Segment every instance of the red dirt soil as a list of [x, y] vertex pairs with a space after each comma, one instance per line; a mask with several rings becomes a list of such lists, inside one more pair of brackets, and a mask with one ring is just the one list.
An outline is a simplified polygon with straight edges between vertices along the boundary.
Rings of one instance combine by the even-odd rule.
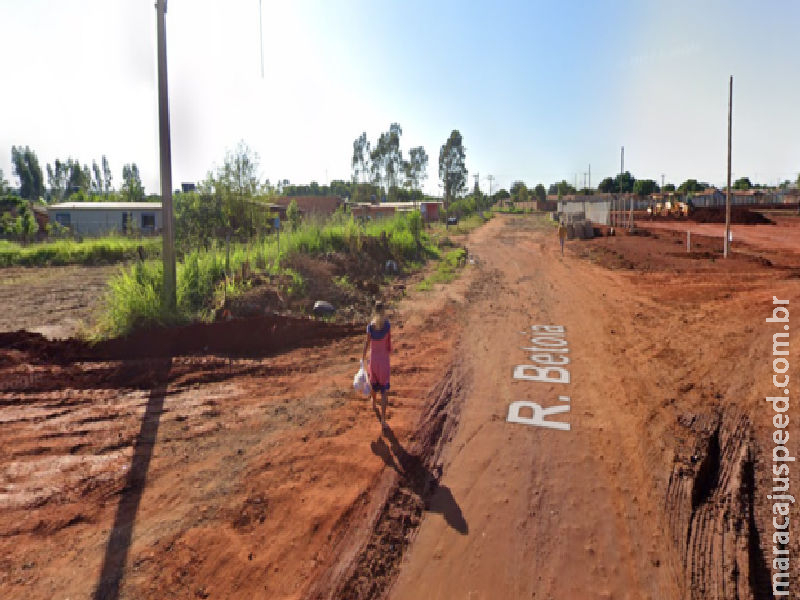
[[[735, 254], [740, 249], [746, 252], [758, 252], [767, 255], [778, 263], [783, 262], [781, 257], [787, 257], [791, 264], [796, 264], [800, 253], [800, 217], [775, 216], [769, 215], [775, 225], [757, 225], [753, 226], [733, 225], [731, 231], [733, 236], [732, 249]], [[639, 221], [636, 226], [651, 231], [674, 231], [683, 233], [682, 239], [685, 247], [685, 232], [690, 230], [694, 241], [696, 234], [717, 239], [721, 249], [724, 236], [725, 224], [706, 224], [682, 222], [659, 222]]]
[[[224, 340], [217, 352], [139, 359], [141, 346], [122, 361], [25, 336], [0, 340], [0, 598], [471, 598], [767, 599], [771, 550], [770, 479], [772, 412], [762, 398], [771, 392], [771, 328], [765, 325], [773, 296], [795, 299], [800, 288], [796, 255], [768, 242], [721, 261], [712, 238], [694, 256], [681, 252], [679, 232], [570, 241], [561, 260], [553, 227], [536, 216], [498, 216], [466, 239], [472, 261], [459, 280], [432, 293], [410, 295], [392, 313], [394, 347], [388, 433], [382, 434], [369, 401], [354, 396], [351, 385], [363, 344], [362, 334], [320, 325], [291, 349], [282, 349], [280, 334], [268, 350], [257, 350], [268, 336], [253, 325], [224, 323], [237, 340], [257, 339], [231, 360]], [[565, 325], [571, 380], [566, 386], [513, 380], [514, 365], [528, 363], [525, 332], [534, 324]], [[569, 411], [550, 418], [571, 424], [568, 432], [507, 423], [508, 404], [519, 399], [554, 405], [559, 394], [570, 395]], [[791, 422], [789, 449], [796, 455], [798, 427]], [[792, 526], [791, 556], [799, 555], [798, 530]], [[159, 333], [157, 346], [179, 342]]]
[[[671, 239], [633, 236], [568, 242], [568, 257], [559, 259], [555, 232], [508, 219], [501, 233], [495, 233], [498, 222], [476, 233], [469, 247], [479, 257], [488, 293], [475, 296], [466, 311], [459, 353], [471, 377], [464, 390], [459, 429], [445, 452], [442, 483], [457, 501], [469, 527], [466, 534], [436, 514], [427, 514], [403, 563], [390, 598], [568, 598], [693, 599], [768, 598], [772, 547], [770, 511], [772, 411], [762, 398], [771, 392], [771, 328], [765, 325], [773, 296], [796, 298], [800, 283], [790, 272], [739, 254], [726, 261], [685, 257], [672, 251]], [[536, 324], [564, 324], [569, 345], [571, 383], [566, 385], [514, 381], [513, 366], [529, 363], [523, 348], [529, 337], [520, 334]], [[570, 412], [549, 418], [570, 423], [571, 431], [557, 431], [505, 422], [510, 401], [532, 400], [546, 406], [558, 405], [558, 394], [570, 395]], [[795, 557], [800, 550], [795, 527], [789, 550]]]
[[[641, 219], [645, 219], [649, 221], [662, 222], [687, 221], [699, 223], [725, 223], [726, 220], [725, 207], [699, 207], [691, 210], [688, 217], [669, 215], [670, 216], [652, 215], [646, 215], [646, 213], [638, 213]], [[752, 225], [763, 224], [771, 224], [772, 220], [764, 216], [761, 211], [741, 206], [731, 206], [731, 223]]]

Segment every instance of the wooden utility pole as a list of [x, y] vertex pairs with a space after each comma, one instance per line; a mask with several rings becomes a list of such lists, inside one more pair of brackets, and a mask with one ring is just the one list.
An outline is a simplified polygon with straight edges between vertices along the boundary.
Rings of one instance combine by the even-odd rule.
[[171, 155], [167, 71], [165, 16], [167, 8], [167, 0], [156, 0], [157, 20], [158, 91], [159, 113], [160, 175], [161, 182], [163, 246], [162, 250], [163, 266], [163, 299], [165, 308], [171, 313], [176, 309], [176, 273], [174, 243], [174, 223], [172, 199], [171, 164]]
[[728, 127], [728, 145], [727, 168], [726, 208], [726, 218], [724, 248], [724, 258], [728, 258], [730, 241], [730, 201], [731, 179], [731, 167], [732, 123], [732, 92], [733, 78], [731, 75], [729, 83], [729, 104]]

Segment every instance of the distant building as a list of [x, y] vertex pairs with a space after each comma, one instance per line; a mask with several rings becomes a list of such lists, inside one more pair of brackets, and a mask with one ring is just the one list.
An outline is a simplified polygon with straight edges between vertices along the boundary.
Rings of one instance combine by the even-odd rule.
[[426, 222], [438, 221], [441, 213], [442, 202], [438, 201], [424, 201], [415, 203], [411, 202], [394, 202], [370, 203], [350, 203], [351, 214], [355, 217], [368, 218], [373, 219], [392, 216], [397, 213], [410, 212], [418, 209]]
[[316, 214], [322, 216], [330, 216], [342, 205], [343, 201], [341, 197], [337, 196], [281, 196], [274, 199], [274, 203], [287, 208], [292, 201], [295, 201], [302, 215], [309, 215]]
[[181, 190], [183, 193], [187, 193], [196, 191], [196, 184], [191, 182], [183, 182], [185, 183], [181, 183]]
[[440, 216], [442, 206], [443, 206], [442, 202], [436, 201], [419, 202], [419, 209], [423, 218], [427, 222], [431, 222], [438, 221]]
[[[535, 197], [531, 200], [524, 202], [514, 202], [514, 207], [520, 209], [527, 210], [553, 212], [557, 210], [557, 196], [554, 196], [553, 199], [545, 199], [543, 200]], [[507, 198], [506, 203], [510, 202], [511, 200]]]
[[140, 231], [144, 233], [155, 233], [162, 230], [162, 204], [157, 202], [67, 202], [47, 206], [50, 221], [69, 228], [77, 234], [91, 236], [99, 236], [114, 232]]

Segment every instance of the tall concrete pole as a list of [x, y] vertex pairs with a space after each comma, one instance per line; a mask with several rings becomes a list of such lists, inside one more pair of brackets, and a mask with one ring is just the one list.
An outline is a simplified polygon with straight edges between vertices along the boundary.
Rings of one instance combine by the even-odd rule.
[[729, 83], [729, 104], [728, 127], [728, 145], [727, 168], [726, 210], [725, 240], [724, 241], [724, 258], [728, 258], [730, 239], [730, 201], [731, 179], [731, 151], [732, 129], [732, 92], [733, 78], [731, 75]]
[[172, 199], [171, 152], [168, 95], [165, 18], [167, 7], [167, 0], [156, 0], [157, 21], [158, 86], [159, 114], [160, 176], [161, 180], [163, 246], [162, 251], [164, 276], [163, 281], [163, 299], [165, 308], [172, 313], [176, 307], [176, 273], [174, 243], [174, 223]]
[[264, 77], [264, 66], [263, 43], [263, 30], [262, 7], [262, 2], [263, 1], [259, 0], [259, 21], [260, 43], [261, 71], [261, 76], [263, 80]]
[[623, 212], [622, 219], [620, 219], [623, 223], [624, 226], [624, 198], [622, 188], [622, 178], [624, 171], [624, 145], [621, 148], [621, 162], [619, 184], [620, 184], [619, 191], [619, 196], [620, 200], [617, 208], [618, 212]]

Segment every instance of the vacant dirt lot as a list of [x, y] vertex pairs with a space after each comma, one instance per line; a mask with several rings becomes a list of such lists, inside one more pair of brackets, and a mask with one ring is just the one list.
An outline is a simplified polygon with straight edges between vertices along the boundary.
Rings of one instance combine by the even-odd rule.
[[[767, 214], [775, 225], [732, 225], [731, 229], [733, 237], [733, 252], [740, 248], [756, 250], [780, 256], [790, 253], [795, 258], [800, 256], [800, 217], [791, 217], [778, 214]], [[725, 225], [716, 223], [700, 223], [673, 221], [666, 222], [650, 221], [643, 220], [636, 225], [653, 230], [662, 230], [682, 232], [691, 231], [693, 236], [698, 235], [716, 238], [721, 242], [724, 238]]]
[[107, 282], [119, 268], [115, 266], [65, 266], [61, 267], [17, 267], [0, 269], [0, 304], [9, 308], [0, 314], [0, 331], [15, 331], [21, 329], [39, 332], [49, 337], [64, 338], [76, 335], [92, 319], [101, 303]]
[[[763, 398], [771, 392], [771, 328], [765, 324], [773, 297], [797, 298], [800, 261], [772, 245], [721, 261], [713, 240], [690, 256], [680, 250], [680, 233], [568, 242], [567, 257], [560, 259], [553, 227], [534, 217], [500, 216], [472, 234], [467, 241], [473, 263], [453, 285], [400, 301], [392, 315], [394, 354], [388, 433], [382, 435], [368, 401], [355, 397], [350, 386], [364, 339], [341, 330], [333, 341], [305, 337], [303, 347], [243, 358], [199, 353], [148, 360], [67, 360], [63, 348], [7, 338], [0, 349], [0, 596], [12, 598], [570, 598], [691, 599], [768, 598], [771, 551], [771, 411]], [[564, 325], [569, 359], [569, 384], [514, 380], [514, 368], [529, 361], [531, 325]], [[570, 408], [547, 418], [571, 426], [564, 431], [506, 422], [510, 403], [519, 400]], [[797, 452], [797, 426], [792, 422], [790, 448]], [[792, 557], [800, 551], [793, 525]]]

